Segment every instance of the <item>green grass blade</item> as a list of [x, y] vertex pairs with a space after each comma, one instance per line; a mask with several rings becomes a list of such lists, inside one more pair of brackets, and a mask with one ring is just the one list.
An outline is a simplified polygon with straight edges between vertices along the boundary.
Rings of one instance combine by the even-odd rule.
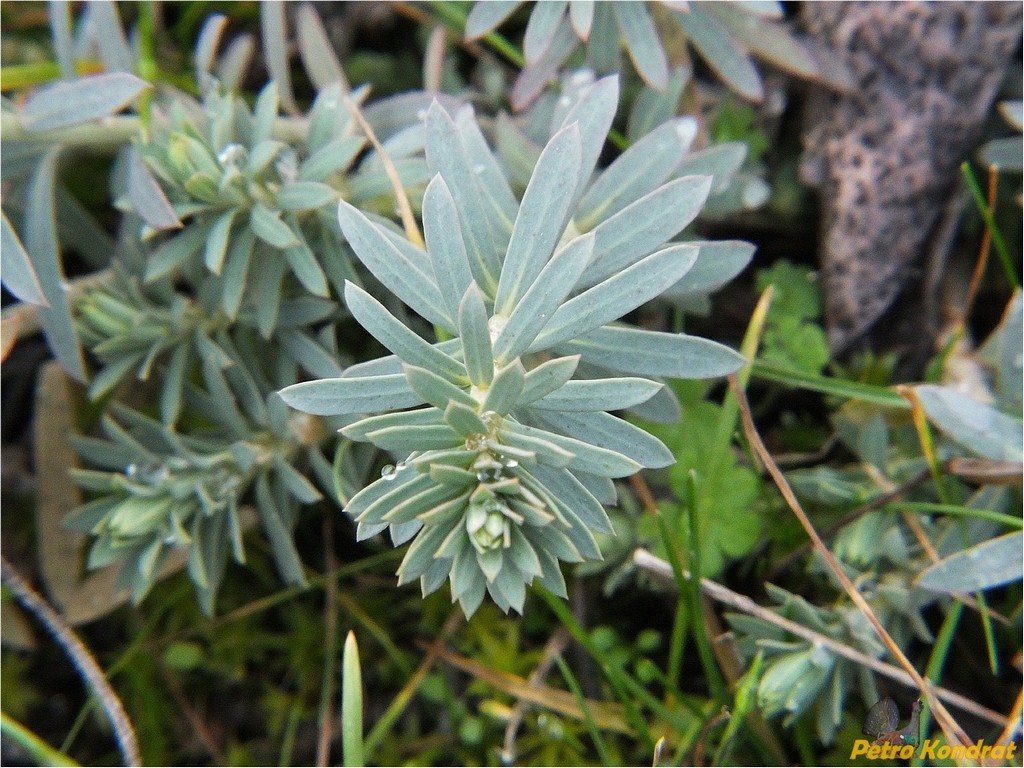
[[0, 729], [4, 736], [17, 744], [39, 765], [62, 766], [78, 766], [79, 764], [67, 755], [53, 748], [34, 733], [12, 718], [4, 712], [0, 712]]
[[755, 360], [752, 369], [753, 375], [762, 380], [783, 384], [791, 387], [813, 391], [844, 399], [852, 399], [896, 409], [908, 410], [910, 406], [907, 401], [892, 389], [883, 387], [791, 370], [781, 366], [761, 360]]
[[342, 732], [343, 766], [365, 766], [363, 755], [363, 699], [360, 663], [357, 643], [354, 633], [350, 631], [346, 639], [343, 652], [341, 722]]

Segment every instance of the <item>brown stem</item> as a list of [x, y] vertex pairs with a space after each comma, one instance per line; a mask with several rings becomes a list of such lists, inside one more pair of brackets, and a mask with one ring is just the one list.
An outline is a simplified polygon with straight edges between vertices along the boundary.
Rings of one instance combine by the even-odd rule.
[[[714, 600], [751, 615], [780, 628], [815, 645], [823, 647], [833, 653], [870, 669], [877, 673], [913, 688], [920, 687], [913, 677], [901, 668], [875, 658], [830, 637], [815, 631], [782, 616], [760, 605], [750, 598], [707, 578], [701, 578], [701, 590]], [[999, 713], [945, 688], [933, 687], [936, 696], [966, 712], [1001, 727], [1006, 726], [1006, 718]], [[667, 585], [672, 586], [675, 582], [671, 564], [643, 549], [636, 549], [633, 558], [638, 567], [650, 573]], [[689, 574], [684, 571], [684, 575], [689, 579]]]
[[734, 376], [729, 376], [729, 383], [739, 403], [744, 432], [749, 443], [765, 466], [783, 497], [799, 521], [818, 552], [853, 602], [868, 620], [887, 649], [911, 677], [923, 694], [929, 698], [929, 703], [950, 744], [959, 743], [968, 746], [970, 739], [937, 698], [931, 695], [929, 686], [887, 631], [875, 614], [872, 608], [846, 574], [838, 560], [824, 543], [797, 499], [784, 475], [775, 463], [755, 427], [746, 395]]

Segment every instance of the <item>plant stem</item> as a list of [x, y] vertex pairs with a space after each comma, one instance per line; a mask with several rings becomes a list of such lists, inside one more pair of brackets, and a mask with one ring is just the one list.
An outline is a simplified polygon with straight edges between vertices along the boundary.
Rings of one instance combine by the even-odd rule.
[[0, 557], [0, 572], [4, 584], [8, 586], [25, 608], [31, 612], [47, 629], [70, 658], [90, 689], [101, 701], [116, 735], [125, 763], [130, 766], [141, 766], [141, 758], [138, 743], [134, 730], [122, 703], [106, 679], [102, 670], [90, 652], [74, 632], [38, 592], [30, 587], [5, 558]]
[[[819, 645], [836, 654], [912, 688], [920, 687], [914, 678], [904, 669], [880, 660], [784, 617], [758, 604], [753, 600], [705, 577], [701, 581], [701, 589], [714, 600], [761, 619], [811, 643]], [[959, 694], [937, 686], [931, 688], [937, 697], [966, 712], [1004, 728], [1008, 723], [1003, 715]], [[641, 548], [634, 551], [633, 560], [638, 567], [660, 578], [665, 583], [674, 585], [675, 581], [671, 564]]]
[[1014, 288], [1019, 289], [1021, 285], [1020, 279], [1017, 274], [1006, 243], [995, 221], [993, 211], [986, 202], [985, 197], [968, 161], [964, 161], [961, 165], [961, 171], [991, 238], [1002, 263], [1004, 271], [1008, 280]]
[[[953, 637], [963, 612], [964, 605], [958, 601], [952, 605], [946, 615], [935, 642], [926, 667], [926, 675], [929, 679], [937, 681], [941, 679], [942, 671], [949, 653]], [[922, 732], [927, 733], [930, 717], [930, 711], [926, 706], [921, 713], [920, 727]], [[911, 764], [916, 766], [922, 764], [922, 760], [916, 752]]]
[[729, 376], [729, 383], [739, 402], [744, 432], [751, 447], [760, 459], [787, 503], [830, 570], [842, 585], [851, 600], [869, 622], [884, 645], [910, 676], [939, 716], [939, 721], [950, 744], [959, 743], [966, 746], [971, 743], [965, 731], [952, 717], [938, 699], [934, 697], [931, 684], [922, 677], [880, 621], [871, 606], [853, 583], [839, 561], [823, 542], [793, 491], [790, 485], [765, 446], [755, 426], [746, 396], [735, 376]]

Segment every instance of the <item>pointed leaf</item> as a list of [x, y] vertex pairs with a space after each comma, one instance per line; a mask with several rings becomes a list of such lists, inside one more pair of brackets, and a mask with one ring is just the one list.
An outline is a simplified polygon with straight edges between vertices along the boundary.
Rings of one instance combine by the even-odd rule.
[[220, 215], [209, 231], [208, 239], [206, 240], [204, 260], [207, 268], [215, 274], [220, 274], [226, 255], [231, 228], [238, 209], [229, 209], [228, 211]]
[[534, 281], [553, 252], [565, 229], [574, 203], [581, 158], [580, 134], [577, 125], [571, 124], [554, 135], [542, 152], [523, 198], [506, 254], [495, 299], [495, 314], [509, 316], [521, 297]]
[[459, 317], [459, 303], [474, 280], [461, 230], [458, 209], [442, 176], [437, 173], [426, 188], [423, 199], [423, 222], [427, 251], [430, 257], [435, 277], [442, 296], [448, 304], [448, 310], [452, 317]]
[[954, 554], [928, 567], [917, 580], [917, 587], [949, 594], [975, 592], [1005, 585], [1020, 580], [1024, 574], [1021, 553], [1024, 542], [1024, 533], [1017, 531], [989, 540]]
[[698, 249], [688, 245], [674, 245], [652, 254], [570, 300], [559, 308], [531, 347], [532, 352], [549, 348], [588, 332], [622, 316], [657, 296], [680, 279], [691, 267], [696, 260]]
[[453, 358], [442, 352], [419, 336], [391, 314], [388, 310], [368, 293], [351, 282], [347, 282], [345, 288], [345, 300], [355, 319], [381, 343], [405, 362], [434, 372], [454, 383], [463, 383], [467, 380], [465, 367]]
[[593, 231], [595, 237], [594, 256], [581, 281], [582, 285], [589, 286], [619, 272], [666, 242], [683, 229], [694, 219], [706, 200], [710, 189], [710, 177], [688, 176], [671, 181], [633, 203], [601, 223]]
[[724, 376], [737, 370], [744, 362], [744, 358], [724, 345], [699, 337], [642, 330], [628, 327], [608, 326], [589, 333], [573, 341], [560, 345], [558, 351], [564, 354], [580, 354], [584, 360], [613, 370], [645, 376], [663, 376], [675, 378], [698, 379]]
[[760, 101], [763, 97], [763, 88], [760, 76], [752, 64], [746, 51], [735, 42], [720, 22], [694, 3], [689, 3], [686, 9], [675, 14], [691, 42], [704, 60], [733, 90], [754, 101]]
[[350, 90], [340, 63], [331, 45], [319, 16], [311, 3], [305, 2], [299, 8], [297, 14], [297, 31], [299, 52], [306, 70], [316, 89], [321, 90], [334, 83], [340, 83], [345, 91]]
[[517, 8], [523, 4], [520, 0], [491, 0], [487, 2], [480, 2], [474, 3], [465, 23], [465, 36], [467, 40], [474, 40], [495, 29], [515, 12]]
[[371, 413], [406, 408], [422, 404], [423, 399], [412, 391], [403, 374], [382, 375], [359, 378], [345, 378], [327, 379], [298, 383], [285, 388], [279, 393], [286, 404], [298, 410], [315, 415], [338, 415], [354, 413]]
[[3, 285], [15, 296], [22, 301], [45, 306], [48, 302], [33, 268], [31, 261], [7, 216], [3, 212], [0, 233], [0, 273], [3, 280]]
[[276, 84], [282, 105], [288, 112], [295, 113], [299, 111], [293, 95], [288, 58], [287, 23], [283, 3], [279, 0], [265, 0], [259, 7], [264, 58], [272, 80]]
[[621, 378], [581, 380], [569, 381], [559, 388], [534, 402], [532, 407], [545, 410], [566, 411], [609, 411], [625, 409], [646, 401], [652, 397], [663, 387], [661, 383], [641, 378], [623, 377]]
[[55, 356], [73, 378], [84, 383], [87, 377], [81, 348], [72, 318], [61, 264], [54, 209], [54, 188], [55, 164], [59, 148], [54, 147], [41, 159], [32, 179], [27, 199], [25, 219], [26, 250], [33, 255], [33, 263], [38, 282], [49, 305], [38, 308], [40, 325]]
[[645, 82], [656, 90], [665, 90], [668, 79], [668, 63], [657, 31], [644, 3], [614, 3], [612, 6], [629, 55], [638, 73]]
[[474, 281], [466, 291], [458, 310], [459, 328], [465, 365], [470, 382], [477, 387], [486, 387], [490, 385], [494, 374], [494, 365], [487, 313], [481, 292]]
[[551, 43], [566, 10], [567, 4], [566, 0], [548, 0], [550, 1], [535, 4], [529, 18], [523, 41], [523, 50], [528, 63], [535, 63], [546, 50]]
[[364, 214], [344, 201], [340, 201], [338, 214], [341, 228], [359, 259], [380, 282], [411, 308], [427, 320], [455, 332], [454, 319], [449, 316], [436, 283], [419, 265], [411, 262]]
[[594, 244], [594, 237], [591, 232], [575, 239], [562, 248], [543, 268], [535, 280], [518, 301], [495, 342], [494, 351], [497, 362], [503, 364], [523, 354], [557, 317], [563, 301], [573, 288], [590, 260]]
[[22, 108], [23, 124], [27, 131], [41, 131], [67, 127], [110, 115], [124, 108], [144, 90], [150, 87], [148, 83], [127, 72], [112, 72], [55, 83], [33, 93]]

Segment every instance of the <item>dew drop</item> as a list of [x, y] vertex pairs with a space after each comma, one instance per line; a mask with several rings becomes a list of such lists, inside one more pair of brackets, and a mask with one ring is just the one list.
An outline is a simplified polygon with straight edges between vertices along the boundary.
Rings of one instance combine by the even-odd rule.
[[133, 478], [139, 473], [139, 468], [137, 464], [131, 462], [125, 469], [125, 476], [129, 478]]
[[223, 168], [230, 165], [235, 165], [246, 156], [247, 152], [243, 145], [236, 143], [230, 143], [223, 148], [216, 158]]
[[383, 467], [381, 471], [381, 478], [386, 481], [390, 481], [394, 480], [398, 472], [397, 468], [393, 465], [389, 464]]
[[483, 174], [486, 169], [483, 163], [474, 165], [473, 172], [478, 175]]
[[519, 464], [518, 460], [514, 459], [509, 459], [504, 462], [504, 467], [508, 469], [513, 469], [518, 468]]
[[476, 475], [479, 482], [491, 482], [499, 480], [503, 477], [500, 468], [489, 467], [478, 471]]
[[558, 105], [561, 107], [568, 107], [571, 103], [571, 99], [566, 95], [562, 95], [558, 100]]
[[483, 451], [487, 446], [487, 436], [482, 434], [470, 434], [465, 441], [465, 449], [471, 451]]

